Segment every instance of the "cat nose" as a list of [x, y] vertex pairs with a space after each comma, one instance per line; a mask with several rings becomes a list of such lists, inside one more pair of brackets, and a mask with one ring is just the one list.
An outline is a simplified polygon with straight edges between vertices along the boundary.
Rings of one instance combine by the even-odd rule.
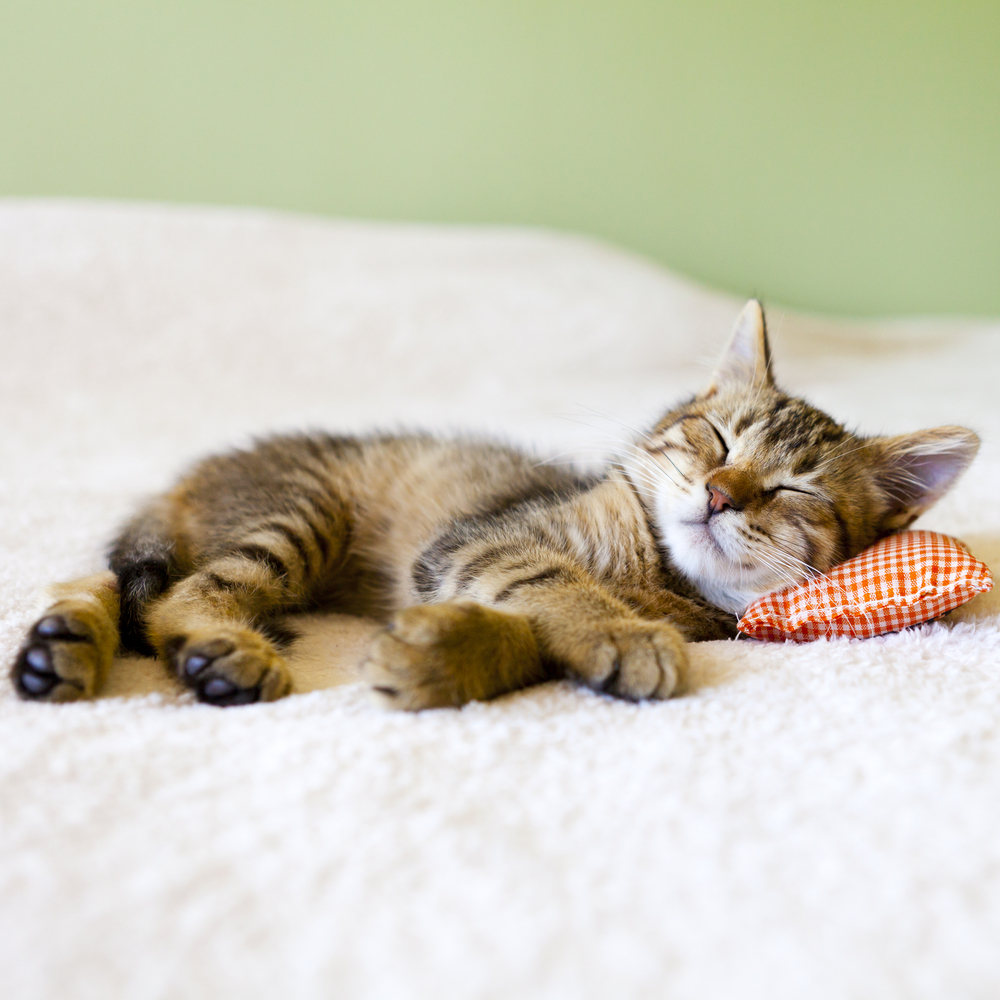
[[731, 497], [716, 487], [710, 484], [706, 485], [709, 495], [708, 508], [710, 517], [727, 509], [732, 509], [736, 510], [740, 509], [734, 502]]

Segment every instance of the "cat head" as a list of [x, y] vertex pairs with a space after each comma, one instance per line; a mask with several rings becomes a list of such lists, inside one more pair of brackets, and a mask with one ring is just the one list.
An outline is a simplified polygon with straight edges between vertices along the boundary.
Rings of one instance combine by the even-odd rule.
[[673, 563], [713, 604], [737, 614], [759, 595], [789, 586], [853, 556], [879, 538], [906, 527], [950, 488], [978, 452], [979, 438], [967, 428], [948, 426], [895, 437], [857, 436], [805, 401], [785, 395], [774, 383], [762, 305], [752, 299], [741, 313], [726, 351], [706, 390], [666, 414], [649, 433], [635, 441], [626, 461], [626, 470], [643, 495]]

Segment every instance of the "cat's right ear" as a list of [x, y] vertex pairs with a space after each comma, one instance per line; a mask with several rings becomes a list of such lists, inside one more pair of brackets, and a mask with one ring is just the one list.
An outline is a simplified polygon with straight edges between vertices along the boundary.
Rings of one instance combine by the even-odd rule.
[[763, 308], [759, 300], [751, 299], [747, 303], [737, 320], [728, 345], [718, 365], [708, 386], [701, 395], [706, 399], [721, 390], [737, 387], [748, 389], [758, 385], [775, 386], [771, 374], [771, 357]]

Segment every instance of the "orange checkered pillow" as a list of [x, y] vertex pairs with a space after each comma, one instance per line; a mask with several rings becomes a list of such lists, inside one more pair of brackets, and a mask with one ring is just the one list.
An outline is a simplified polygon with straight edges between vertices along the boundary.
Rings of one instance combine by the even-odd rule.
[[789, 639], [800, 642], [826, 637], [844, 636], [867, 638], [903, 629], [938, 617], [972, 599], [976, 594], [993, 589], [990, 569], [971, 555], [966, 547], [956, 539], [929, 531], [909, 531], [885, 538], [824, 575], [777, 593], [765, 595], [747, 608], [737, 628], [752, 638], [774, 641]]

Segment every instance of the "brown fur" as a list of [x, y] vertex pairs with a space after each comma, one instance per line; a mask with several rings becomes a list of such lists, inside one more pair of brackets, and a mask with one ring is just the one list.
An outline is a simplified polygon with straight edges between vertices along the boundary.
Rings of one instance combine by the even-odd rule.
[[118, 645], [156, 652], [203, 701], [224, 705], [279, 698], [291, 689], [281, 646], [290, 638], [281, 616], [317, 606], [373, 615], [385, 620], [362, 669], [374, 695], [392, 707], [415, 709], [487, 699], [551, 677], [569, 676], [597, 689], [631, 699], [668, 696], [677, 689], [687, 663], [686, 641], [732, 637], [736, 613], [754, 596], [827, 569], [916, 516], [943, 493], [976, 453], [976, 435], [956, 427], [890, 440], [861, 438], [774, 387], [761, 307], [752, 302], [744, 312], [713, 382], [703, 394], [669, 412], [600, 476], [580, 477], [496, 444], [416, 435], [346, 438], [318, 435], [284, 436], [200, 463], [125, 528], [111, 551], [111, 573], [56, 587], [15, 662], [12, 678], [23, 697], [62, 701], [96, 694]]

